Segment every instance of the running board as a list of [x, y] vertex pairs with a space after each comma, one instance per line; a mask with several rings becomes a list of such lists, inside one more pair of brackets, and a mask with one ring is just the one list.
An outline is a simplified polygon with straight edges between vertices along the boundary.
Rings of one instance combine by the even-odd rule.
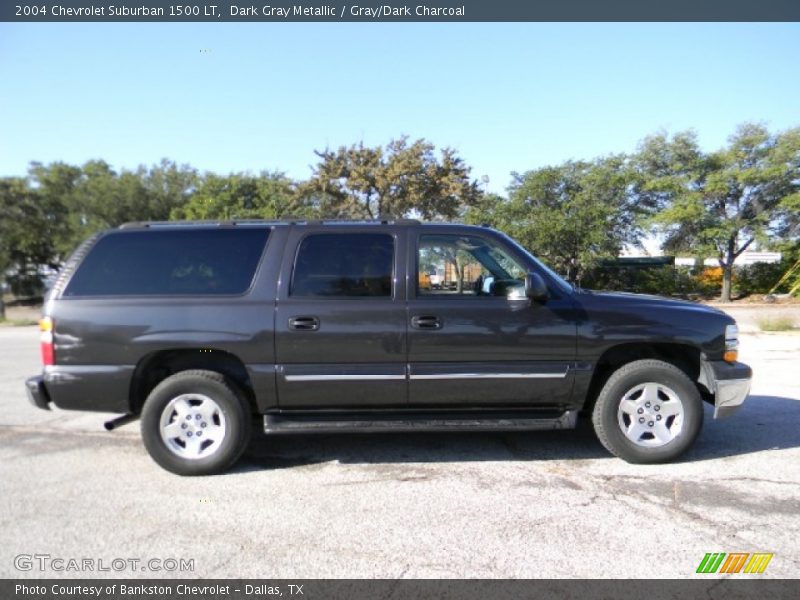
[[293, 433], [330, 433], [428, 431], [523, 431], [571, 429], [576, 426], [578, 410], [567, 410], [560, 414], [551, 412], [537, 414], [533, 411], [508, 412], [453, 412], [375, 412], [371, 413], [337, 412], [269, 413], [264, 415], [264, 431], [268, 434]]

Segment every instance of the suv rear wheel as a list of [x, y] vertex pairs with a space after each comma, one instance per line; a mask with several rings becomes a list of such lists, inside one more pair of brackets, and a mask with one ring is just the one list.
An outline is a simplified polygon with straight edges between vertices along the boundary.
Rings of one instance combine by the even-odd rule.
[[217, 473], [226, 470], [241, 456], [249, 440], [251, 423], [247, 404], [235, 386], [231, 384], [219, 373], [203, 370], [191, 370], [177, 373], [160, 382], [149, 395], [144, 405], [141, 417], [141, 432], [146, 449], [154, 460], [164, 469], [180, 475], [204, 475]]
[[649, 359], [632, 362], [621, 367], [611, 375], [599, 395], [593, 411], [593, 422], [595, 431], [601, 443], [613, 454], [631, 463], [658, 463], [673, 460], [686, 451], [694, 442], [700, 431], [703, 420], [702, 400], [696, 387], [684, 372], [672, 364], [662, 361]]

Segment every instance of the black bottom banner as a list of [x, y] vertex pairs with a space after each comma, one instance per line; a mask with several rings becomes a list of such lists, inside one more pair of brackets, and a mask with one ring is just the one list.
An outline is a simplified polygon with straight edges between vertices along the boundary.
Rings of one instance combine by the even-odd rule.
[[190, 579], [180, 580], [160, 579], [138, 580], [106, 579], [87, 580], [69, 579], [16, 580], [10, 579], [0, 580], [0, 597], [4, 600], [92, 600], [267, 600], [275, 598], [299, 600], [331, 599], [335, 600], [400, 599], [408, 598], [476, 600], [518, 599], [613, 600], [621, 599], [656, 600], [705, 598], [709, 600], [794, 599], [800, 597], [800, 580], [710, 578], [687, 580], [399, 580], [242, 579], [212, 580]]

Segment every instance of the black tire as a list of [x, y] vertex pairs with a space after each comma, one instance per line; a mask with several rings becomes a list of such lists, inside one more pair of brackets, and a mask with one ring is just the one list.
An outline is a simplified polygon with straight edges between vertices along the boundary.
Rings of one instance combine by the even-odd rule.
[[[603, 446], [613, 454], [631, 463], [662, 463], [674, 460], [691, 447], [700, 432], [703, 421], [703, 404], [699, 391], [684, 372], [672, 364], [658, 360], [648, 359], [628, 363], [612, 373], [598, 396], [593, 412], [592, 419], [596, 435]], [[650, 385], [649, 390], [657, 390], [658, 401], [631, 411], [637, 422], [631, 423], [631, 415], [627, 412], [630, 402], [645, 403], [645, 384], [656, 384], [655, 388]], [[667, 411], [674, 412], [677, 400], [682, 410], [679, 422], [677, 416], [662, 417]], [[662, 427], [658, 432], [660, 439], [653, 432], [653, 425]], [[626, 406], [620, 409], [622, 402], [627, 399]], [[626, 425], [628, 433], [622, 428]], [[659, 405], [658, 409], [650, 408]]]
[[[226, 380], [224, 376], [216, 372], [204, 370], [189, 370], [177, 373], [161, 381], [150, 393], [144, 405], [141, 416], [141, 431], [145, 447], [153, 460], [166, 470], [179, 475], [190, 476], [215, 474], [227, 470], [238, 460], [248, 444], [251, 430], [251, 415], [246, 401], [236, 385]], [[185, 428], [178, 436], [172, 436], [167, 430], [162, 436], [162, 429], [165, 422]], [[183, 412], [189, 425], [184, 426], [182, 416], [178, 419], [179, 407], [188, 407], [188, 412]], [[191, 430], [195, 432], [193, 439], [187, 439], [186, 435], [192, 436]], [[192, 442], [196, 445], [190, 447], [185, 443]], [[205, 431], [206, 437], [198, 442]]]

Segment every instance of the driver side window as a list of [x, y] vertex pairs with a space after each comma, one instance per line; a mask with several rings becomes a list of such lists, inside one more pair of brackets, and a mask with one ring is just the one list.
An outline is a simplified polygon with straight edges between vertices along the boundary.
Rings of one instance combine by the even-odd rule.
[[477, 236], [459, 235], [422, 235], [419, 240], [417, 263], [417, 296], [427, 296], [462, 297], [495, 296], [513, 298], [518, 297], [523, 298], [525, 273], [524, 268], [500, 246], [489, 240]]

